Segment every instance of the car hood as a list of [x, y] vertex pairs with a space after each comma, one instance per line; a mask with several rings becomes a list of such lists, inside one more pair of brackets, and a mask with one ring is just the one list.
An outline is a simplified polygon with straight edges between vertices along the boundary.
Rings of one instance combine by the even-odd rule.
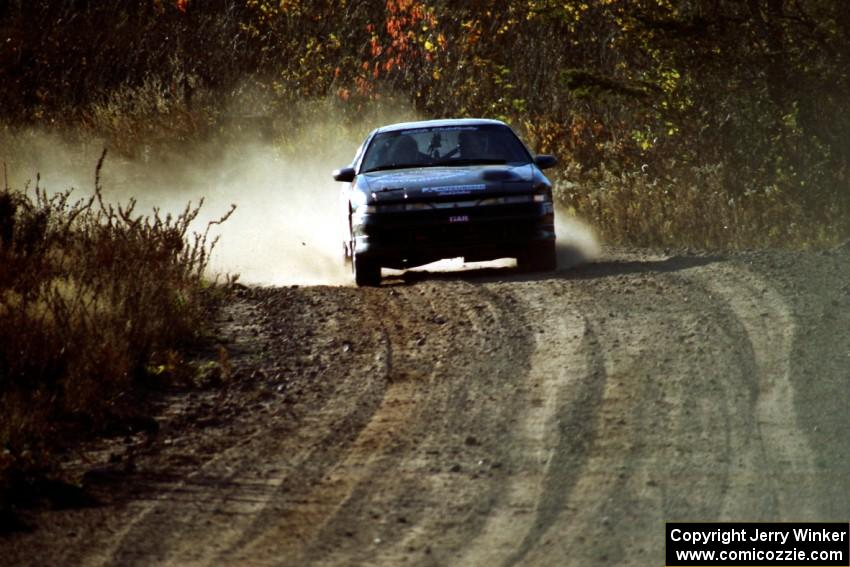
[[530, 191], [541, 175], [532, 164], [518, 165], [489, 165], [453, 167], [431, 167], [381, 171], [362, 174], [357, 177], [356, 188], [366, 194], [369, 201], [384, 202], [422, 200], [443, 200], [458, 197], [488, 194], [520, 193]]

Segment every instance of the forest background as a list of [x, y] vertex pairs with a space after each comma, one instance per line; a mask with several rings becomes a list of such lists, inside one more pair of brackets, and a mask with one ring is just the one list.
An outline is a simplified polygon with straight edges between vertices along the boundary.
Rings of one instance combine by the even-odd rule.
[[141, 145], [178, 153], [192, 143], [222, 134], [236, 113], [262, 124], [265, 135], [285, 145], [331, 105], [343, 128], [359, 122], [370, 107], [407, 104], [421, 118], [478, 116], [504, 119], [517, 128], [535, 151], [556, 154], [563, 164], [553, 175], [560, 203], [590, 223], [608, 243], [702, 248], [805, 247], [832, 244], [850, 235], [848, 168], [850, 157], [850, 12], [835, 0], [636, 0], [558, 1], [534, 0], [434, 2], [407, 0], [57, 0], [5, 0], [0, 3], [0, 117], [8, 141], [19, 128], [35, 125], [75, 136], [93, 136], [115, 151], [133, 155]]

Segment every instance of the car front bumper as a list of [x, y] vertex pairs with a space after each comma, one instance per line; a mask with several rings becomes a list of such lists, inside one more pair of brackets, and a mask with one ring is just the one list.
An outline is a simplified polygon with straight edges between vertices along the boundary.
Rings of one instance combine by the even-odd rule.
[[550, 202], [492, 206], [384, 213], [380, 212], [353, 216], [352, 221], [354, 253], [373, 260], [386, 267], [403, 268], [419, 265], [446, 258], [463, 257], [468, 261], [479, 261], [507, 257], [516, 257], [532, 246], [555, 242], [555, 235], [553, 206]]

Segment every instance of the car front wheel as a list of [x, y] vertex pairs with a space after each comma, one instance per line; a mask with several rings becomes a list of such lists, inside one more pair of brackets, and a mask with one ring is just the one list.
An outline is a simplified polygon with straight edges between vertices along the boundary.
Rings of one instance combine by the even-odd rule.
[[554, 271], [557, 266], [556, 248], [554, 242], [547, 242], [547, 243], [530, 247], [521, 254], [517, 259], [517, 264], [520, 270], [526, 272], [541, 272]]
[[356, 285], [361, 287], [366, 286], [376, 286], [380, 285], [381, 277], [381, 269], [379, 265], [372, 260], [365, 258], [358, 254], [353, 254], [353, 267], [354, 277]]

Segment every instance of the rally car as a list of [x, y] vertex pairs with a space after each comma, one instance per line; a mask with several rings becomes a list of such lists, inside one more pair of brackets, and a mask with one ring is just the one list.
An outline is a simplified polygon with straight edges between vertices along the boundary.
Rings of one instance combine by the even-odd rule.
[[480, 119], [449, 119], [394, 124], [379, 128], [370, 133], [358, 150], [351, 165], [333, 172], [334, 180], [346, 183], [342, 191], [343, 243], [344, 258], [352, 265], [356, 285], [380, 285], [382, 267], [404, 269], [448, 258], [463, 257], [466, 262], [515, 257], [521, 270], [552, 271], [556, 266], [554, 215], [551, 185], [540, 170], [555, 166], [558, 160], [549, 155], [533, 156], [510, 127], [501, 121]]

